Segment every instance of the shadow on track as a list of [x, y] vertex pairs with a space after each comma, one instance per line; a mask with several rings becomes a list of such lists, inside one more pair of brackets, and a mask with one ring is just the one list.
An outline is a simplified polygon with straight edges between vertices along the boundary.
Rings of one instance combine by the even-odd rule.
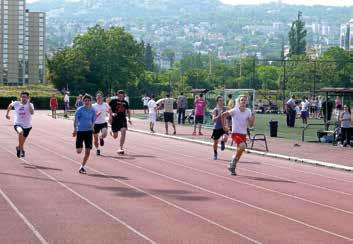
[[296, 183], [296, 182], [284, 180], [280, 180], [267, 178], [260, 177], [246, 176], [241, 176], [239, 177], [246, 178], [252, 180], [260, 181], [269, 182], [287, 183]]
[[63, 171], [62, 169], [56, 168], [47, 167], [36, 165], [23, 163], [24, 167], [30, 169], [37, 169], [44, 170], [59, 171]]

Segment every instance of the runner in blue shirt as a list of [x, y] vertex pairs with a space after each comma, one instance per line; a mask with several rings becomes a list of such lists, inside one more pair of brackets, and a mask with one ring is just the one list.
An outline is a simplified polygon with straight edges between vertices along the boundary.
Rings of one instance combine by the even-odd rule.
[[83, 149], [83, 144], [85, 144], [85, 153], [82, 164], [79, 170], [79, 173], [84, 174], [88, 173], [85, 168], [84, 168], [89, 158], [92, 147], [93, 131], [94, 123], [96, 119], [96, 114], [94, 109], [91, 105], [91, 101], [92, 99], [90, 95], [87, 94], [83, 96], [83, 106], [79, 107], [75, 113], [74, 126], [73, 136], [76, 137], [76, 150], [78, 154], [82, 153]]

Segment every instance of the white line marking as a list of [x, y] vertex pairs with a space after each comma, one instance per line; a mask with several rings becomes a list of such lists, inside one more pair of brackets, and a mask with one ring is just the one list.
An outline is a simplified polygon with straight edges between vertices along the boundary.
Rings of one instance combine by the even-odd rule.
[[39, 232], [29, 221], [19, 210], [7, 195], [0, 189], [0, 194], [11, 207], [22, 220], [28, 227], [38, 239], [39, 240], [41, 244], [48, 244], [48, 243]]
[[[309, 186], [323, 190], [329, 191], [345, 195], [352, 196], [353, 196], [353, 194], [337, 190], [332, 189], [327, 187], [324, 187], [308, 183], [302, 181], [294, 180], [288, 178], [277, 176], [259, 172], [257, 171], [251, 170], [244, 168], [241, 170], [248, 171], [259, 174], [269, 176], [275, 178], [282, 179], [280, 180], [292, 181], [301, 184]], [[180, 153], [174, 153], [183, 156], [193, 158], [200, 160], [204, 160], [199, 157], [187, 155]]]
[[[139, 236], [151, 243], [156, 243], [146, 236], [123, 221], [111, 214], [110, 213], [91, 201], [80, 194], [78, 193], [74, 190], [58, 180], [54, 177], [48, 174], [42, 170], [40, 169], [35, 169], [38, 171], [42, 174], [63, 187], [74, 194], [75, 195], [89, 204], [101, 212], [110, 217], [127, 228], [128, 229]], [[21, 160], [30, 165], [33, 165], [29, 161], [22, 158], [21, 159]], [[6, 149], [2, 149], [15, 156], [17, 156], [16, 155]]]
[[[200, 219], [201, 219], [206, 222], [216, 226], [233, 234], [243, 238], [249, 241], [254, 243], [261, 244], [261, 242], [253, 239], [252, 238], [238, 232], [222, 225], [218, 223], [200, 215], [190, 210], [186, 209], [168, 201], [161, 198], [156, 195], [152, 194], [147, 191], [146, 191], [122, 181], [113, 178], [112, 180], [129, 187], [139, 192], [143, 193], [164, 203], [175, 208]], [[71, 158], [61, 155], [49, 149], [43, 147], [36, 144], [31, 144], [33, 145], [47, 151], [59, 156], [60, 157], [71, 161], [78, 165], [81, 165]], [[93, 171], [102, 175], [106, 176], [108, 175], [103, 172], [95, 169], [91, 167], [86, 167], [89, 169]]]

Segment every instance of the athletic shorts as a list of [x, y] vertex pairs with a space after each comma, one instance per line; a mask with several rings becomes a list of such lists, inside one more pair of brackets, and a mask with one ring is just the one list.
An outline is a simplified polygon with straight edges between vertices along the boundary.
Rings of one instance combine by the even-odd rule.
[[308, 111], [302, 111], [301, 114], [301, 118], [305, 119], [308, 118], [309, 115]]
[[227, 133], [221, 128], [222, 129], [213, 129], [213, 132], [211, 138], [215, 140], [218, 140], [225, 134]]
[[149, 113], [149, 122], [156, 123], [157, 115], [156, 113]]
[[32, 128], [33, 127], [29, 128], [23, 128], [23, 127], [19, 125], [15, 125], [14, 128], [17, 133], [17, 128], [21, 128], [23, 131], [23, 135], [26, 139], [27, 138]]
[[204, 122], [204, 116], [200, 115], [196, 115], [195, 118], [195, 124], [203, 124]]
[[115, 119], [117, 120], [113, 120], [111, 127], [113, 132], [115, 133], [120, 131], [121, 129], [126, 128], [126, 129], [128, 128], [127, 125], [127, 120], [125, 119], [119, 119], [121, 120]]
[[232, 139], [237, 145], [238, 147], [241, 143], [245, 143], [246, 145], [246, 136], [248, 135], [244, 134], [234, 133], [232, 135]]
[[168, 112], [164, 112], [164, 122], [168, 122], [173, 123], [174, 121], [174, 113]]
[[148, 109], [148, 106], [146, 105], [143, 106], [144, 109]]
[[76, 141], [76, 149], [80, 149], [83, 148], [83, 144], [85, 144], [85, 148], [88, 149], [92, 149], [92, 143], [93, 135], [93, 131], [79, 131], [77, 132]]
[[108, 128], [108, 124], [107, 123], [104, 123], [100, 124], [94, 124], [94, 134], [97, 134], [103, 130], [101, 129]]

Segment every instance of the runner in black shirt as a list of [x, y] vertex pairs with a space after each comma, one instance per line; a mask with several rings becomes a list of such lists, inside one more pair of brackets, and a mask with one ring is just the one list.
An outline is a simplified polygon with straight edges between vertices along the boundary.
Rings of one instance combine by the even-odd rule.
[[119, 131], [121, 132], [120, 143], [120, 150], [117, 152], [120, 154], [124, 154], [124, 148], [123, 148], [125, 140], [127, 128], [127, 121], [126, 117], [128, 117], [128, 121], [131, 125], [131, 118], [130, 113], [129, 106], [128, 102], [124, 100], [125, 92], [121, 90], [120, 89], [117, 93], [117, 98], [110, 101], [109, 105], [113, 114], [110, 117], [110, 122], [112, 130], [112, 135], [115, 140], [116, 138], [117, 140]]

